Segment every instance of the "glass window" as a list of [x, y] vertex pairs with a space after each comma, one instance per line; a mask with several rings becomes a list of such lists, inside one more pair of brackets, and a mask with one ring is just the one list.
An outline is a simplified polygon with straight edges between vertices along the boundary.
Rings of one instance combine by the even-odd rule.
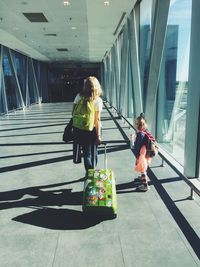
[[188, 74], [189, 60], [190, 38], [191, 12], [191, 0], [171, 0], [168, 20], [167, 27], [167, 31], [163, 55], [159, 86], [158, 101], [158, 123], [157, 134], [159, 142], [162, 142], [164, 147], [170, 154], [176, 158], [179, 163], [183, 164], [184, 158], [185, 125], [186, 121], [187, 89], [188, 91]]
[[17, 74], [18, 80], [24, 103], [26, 102], [26, 57], [15, 51], [13, 53], [15, 67]]
[[10, 65], [6, 49], [4, 49], [3, 56], [3, 75], [5, 87], [6, 95], [7, 100], [8, 110], [12, 110], [17, 108], [17, 96], [14, 81]]
[[0, 88], [0, 114], [3, 114], [5, 112], [3, 100], [4, 97], [3, 92], [3, 82], [1, 78], [0, 81], [1, 81]]

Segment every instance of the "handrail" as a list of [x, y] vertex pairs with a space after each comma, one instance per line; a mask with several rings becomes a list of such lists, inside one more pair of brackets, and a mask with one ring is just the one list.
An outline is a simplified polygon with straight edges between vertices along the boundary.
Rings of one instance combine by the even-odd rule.
[[[189, 195], [188, 199], [193, 200], [194, 198], [193, 191], [198, 195], [200, 196], [200, 183], [198, 188], [198, 186], [197, 186], [187, 177], [174, 166], [170, 160], [159, 151], [158, 154], [161, 157], [162, 161], [162, 162], [161, 166], [163, 167], [165, 166], [164, 163], [165, 162], [182, 178], [190, 188], [191, 189], [190, 196]], [[129, 126], [130, 127], [134, 129], [135, 132], [136, 130], [136, 129], [122, 114], [118, 113], [117, 109], [109, 104], [111, 108], [113, 108], [119, 116], [121, 118], [126, 122]], [[113, 115], [108, 111], [111, 116]], [[104, 103], [105, 104], [105, 102], [109, 103], [109, 102], [105, 101]], [[105, 105], [106, 106], [107, 110], [108, 110], [108, 107]]]

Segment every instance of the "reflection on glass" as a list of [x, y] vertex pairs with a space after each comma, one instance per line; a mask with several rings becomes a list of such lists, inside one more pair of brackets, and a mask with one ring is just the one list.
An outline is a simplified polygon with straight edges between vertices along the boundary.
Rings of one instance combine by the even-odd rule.
[[190, 34], [191, 8], [191, 0], [172, 0], [170, 6], [166, 37], [161, 70], [159, 86], [158, 103], [158, 127], [157, 129], [159, 142], [162, 142], [166, 150], [179, 161], [179, 163], [183, 164], [184, 156], [185, 125], [186, 121], [187, 89], [188, 91], [188, 77]]

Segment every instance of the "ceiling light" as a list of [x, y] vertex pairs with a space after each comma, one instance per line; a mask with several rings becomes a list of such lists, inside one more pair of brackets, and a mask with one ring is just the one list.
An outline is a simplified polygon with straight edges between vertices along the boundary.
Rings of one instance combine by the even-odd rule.
[[109, 6], [110, 2], [108, 1], [104, 1], [104, 5], [107, 6]]
[[69, 6], [70, 4], [70, 2], [68, 1], [63, 1], [64, 6]]

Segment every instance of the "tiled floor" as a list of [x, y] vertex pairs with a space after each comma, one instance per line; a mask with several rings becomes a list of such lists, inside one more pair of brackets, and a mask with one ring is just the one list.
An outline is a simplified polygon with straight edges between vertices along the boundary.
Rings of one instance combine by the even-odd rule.
[[[82, 164], [73, 164], [72, 159], [72, 144], [66, 144], [62, 142], [62, 134], [66, 123], [70, 118], [72, 103], [53, 103], [31, 106], [30, 110], [14, 112], [0, 118], [0, 267], [25, 267], [29, 266], [78, 267], [114, 266], [139, 267], [195, 267], [200, 266], [200, 201], [197, 196], [192, 202], [186, 199], [189, 194], [189, 187], [168, 166], [160, 167], [161, 160], [158, 156], [152, 163], [152, 167], [150, 171], [150, 190], [144, 194], [137, 191], [133, 179], [138, 176], [133, 172], [134, 158], [128, 144], [125, 134], [129, 135], [130, 131], [119, 118], [112, 119], [106, 109], [103, 110], [102, 118], [103, 126], [103, 139], [108, 142], [108, 167], [114, 170], [117, 185], [118, 217], [114, 220], [88, 220], [82, 217], [82, 197], [84, 169]], [[101, 148], [99, 158], [99, 167], [103, 167], [103, 152]], [[121, 127], [121, 131], [117, 128], [118, 123]]]

